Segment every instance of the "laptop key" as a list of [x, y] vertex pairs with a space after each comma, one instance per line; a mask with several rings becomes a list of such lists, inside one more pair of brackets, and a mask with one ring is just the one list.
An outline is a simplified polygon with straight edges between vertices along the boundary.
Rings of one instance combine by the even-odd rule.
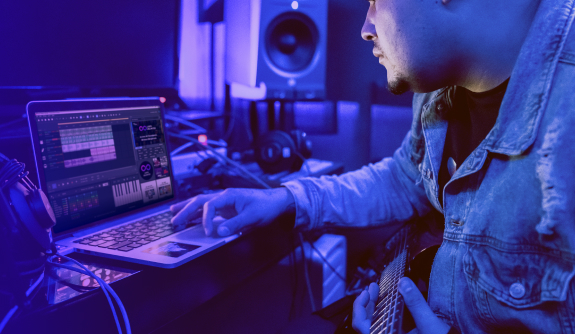
[[152, 242], [152, 241], [144, 239], [137, 241], [138, 244], [143, 245], [147, 244], [151, 242]]
[[119, 242], [127, 240], [126, 239], [126, 238], [122, 236], [120, 237], [116, 237], [115, 240]]
[[103, 240], [96, 240], [98, 241], [94, 241], [88, 244], [92, 246], [97, 246], [101, 244], [107, 242]]
[[100, 247], [107, 248], [118, 243], [117, 241], [113, 240], [112, 241], [108, 241], [104, 243], [97, 245]]
[[160, 239], [160, 237], [155, 236], [151, 236], [147, 238], [144, 240], [154, 241]]
[[157, 234], [156, 233], [156, 237], [160, 237], [159, 238], [167, 236], [173, 234], [173, 231], [169, 230], [166, 230], [164, 231]]
[[127, 246], [123, 246], [125, 247], [118, 248], [117, 250], [126, 252], [131, 250], [134, 248]]
[[119, 242], [116, 244], [109, 246], [108, 245], [108, 249], [115, 249], [126, 246], [127, 245], [132, 243], [132, 241], [130, 240], [126, 240], [128, 241]]
[[135, 248], [143, 246], [139, 243], [135, 242], [130, 244], [127, 246]]
[[115, 240], [115, 238], [111, 236], [107, 236], [109, 237], [105, 237], [101, 240], [110, 241]]
[[94, 241], [87, 239], [82, 239], [78, 242], [81, 244], [88, 244]]

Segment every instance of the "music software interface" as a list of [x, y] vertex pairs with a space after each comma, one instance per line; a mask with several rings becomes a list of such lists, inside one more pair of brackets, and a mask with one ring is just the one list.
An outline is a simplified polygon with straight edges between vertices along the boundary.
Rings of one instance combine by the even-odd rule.
[[108, 217], [173, 197], [173, 191], [163, 125], [159, 106], [129, 108], [37, 113], [36, 118], [40, 153], [39, 172], [44, 174], [44, 188], [56, 215], [57, 224], [53, 229], [57, 232], [80, 226]]

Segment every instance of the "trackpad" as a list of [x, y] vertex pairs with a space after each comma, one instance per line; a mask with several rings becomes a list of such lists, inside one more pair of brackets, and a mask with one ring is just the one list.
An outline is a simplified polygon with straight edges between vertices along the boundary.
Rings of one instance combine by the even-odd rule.
[[187, 241], [192, 241], [208, 243], [213, 243], [218, 240], [223, 238], [217, 236], [216, 238], [212, 237], [207, 237], [203, 229], [202, 225], [198, 225], [190, 228], [174, 236], [173, 238], [178, 240]]
[[160, 255], [167, 256], [175, 258], [179, 257], [196, 249], [201, 246], [179, 243], [170, 241], [166, 241], [159, 244], [144, 250], [143, 252], [155, 255]]

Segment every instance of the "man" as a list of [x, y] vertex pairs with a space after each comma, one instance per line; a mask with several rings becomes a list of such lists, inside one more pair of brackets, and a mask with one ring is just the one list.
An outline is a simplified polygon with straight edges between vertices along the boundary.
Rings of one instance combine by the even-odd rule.
[[[296, 227], [313, 229], [322, 226], [368, 226], [408, 220], [436, 209], [445, 215], [445, 229], [442, 244], [434, 260], [427, 304], [409, 279], [400, 280], [399, 289], [414, 317], [419, 333], [446, 333], [451, 330], [466, 333], [512, 332], [575, 333], [575, 204], [575, 167], [575, 33], [572, 28], [575, 13], [574, 0], [371, 0], [362, 33], [363, 38], [374, 43], [374, 54], [386, 68], [389, 90], [397, 95], [409, 90], [416, 92], [413, 103], [414, 117], [412, 128], [393, 157], [337, 177], [308, 178], [286, 183], [283, 188], [268, 190], [228, 190], [215, 196], [200, 196], [174, 208], [174, 223], [181, 224], [203, 213], [203, 224], [207, 234], [227, 235], [249, 227], [266, 224], [283, 212], [296, 211]], [[370, 315], [377, 292], [372, 285], [369, 292], [362, 293], [354, 302], [354, 328], [361, 333], [369, 333]], [[211, 222], [216, 213], [230, 219], [216, 228]]]

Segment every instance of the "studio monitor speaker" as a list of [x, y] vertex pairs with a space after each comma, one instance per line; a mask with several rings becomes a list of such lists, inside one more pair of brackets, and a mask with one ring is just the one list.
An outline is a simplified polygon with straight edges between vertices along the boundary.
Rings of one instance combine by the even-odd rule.
[[229, 0], [224, 3], [224, 17], [226, 25], [226, 80], [228, 84], [239, 85], [250, 88], [260, 87], [263, 82], [266, 88], [266, 94], [262, 98], [273, 99], [302, 100], [315, 100], [325, 98], [326, 49], [327, 41], [327, 12], [328, 0]]

